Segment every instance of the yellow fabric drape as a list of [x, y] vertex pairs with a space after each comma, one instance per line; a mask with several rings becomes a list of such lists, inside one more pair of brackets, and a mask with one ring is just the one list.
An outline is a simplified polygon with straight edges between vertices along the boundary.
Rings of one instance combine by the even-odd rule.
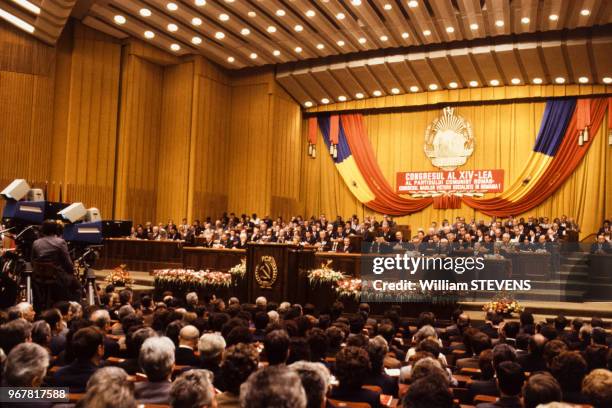
[[[504, 169], [505, 195], [512, 190], [519, 195], [521, 182], [529, 174], [533, 179], [536, 171], [545, 167], [545, 158], [534, 157], [533, 148], [545, 106], [544, 102], [526, 103], [528, 102], [456, 107], [456, 112], [472, 123], [475, 139], [475, 152], [461, 169]], [[547, 216], [552, 217], [564, 215], [577, 219], [582, 228], [582, 237], [597, 230], [602, 220], [612, 209], [612, 195], [606, 187], [606, 175], [610, 183], [610, 163], [612, 149], [607, 146], [607, 126], [603, 125], [585, 158], [561, 189], [548, 200], [530, 212], [519, 216]], [[437, 170], [426, 157], [423, 150], [425, 128], [432, 120], [440, 115], [440, 109], [412, 112], [388, 113], [364, 115], [364, 121], [379, 164], [387, 180], [394, 186], [397, 171], [432, 171]], [[339, 214], [346, 216], [356, 214], [361, 217], [374, 214], [353, 196], [336, 170], [331, 159], [323, 154], [313, 160], [304, 152], [301, 198], [306, 215], [325, 213], [332, 216]], [[395, 219], [401, 224], [409, 224], [414, 231], [420, 227], [427, 228], [432, 221], [452, 220], [457, 216], [488, 220], [487, 216], [462, 204], [462, 209], [450, 210], [437, 210], [430, 207], [417, 213]], [[326, 151], [320, 140], [317, 151]]]

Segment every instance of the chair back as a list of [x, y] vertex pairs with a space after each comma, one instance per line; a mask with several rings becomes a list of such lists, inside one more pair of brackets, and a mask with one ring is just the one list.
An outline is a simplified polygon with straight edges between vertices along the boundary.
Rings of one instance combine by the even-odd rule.
[[371, 408], [370, 404], [361, 402], [354, 402], [344, 401], [332, 399], [327, 400], [332, 407], [337, 408]]

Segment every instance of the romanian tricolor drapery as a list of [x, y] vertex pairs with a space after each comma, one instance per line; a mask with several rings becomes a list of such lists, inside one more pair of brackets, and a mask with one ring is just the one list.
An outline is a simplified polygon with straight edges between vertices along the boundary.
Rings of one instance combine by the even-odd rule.
[[[485, 214], [504, 217], [524, 213], [540, 204], [553, 194], [574, 171], [586, 153], [603, 120], [608, 104], [608, 98], [595, 98], [593, 99], [555, 99], [547, 102], [538, 135], [532, 151], [520, 176], [500, 195], [494, 198], [480, 199], [469, 197], [461, 197], [463, 202]], [[361, 114], [349, 114], [345, 115], [322, 115], [318, 117], [318, 125], [324, 140], [330, 152], [335, 152], [332, 158], [339, 173], [350, 190], [361, 203], [378, 212], [394, 215], [404, 215], [422, 210], [434, 202], [432, 198], [409, 199], [398, 195], [384, 177], [368, 138]], [[452, 200], [446, 200], [443, 204], [435, 202], [437, 208], [458, 208], [459, 197], [453, 195]]]

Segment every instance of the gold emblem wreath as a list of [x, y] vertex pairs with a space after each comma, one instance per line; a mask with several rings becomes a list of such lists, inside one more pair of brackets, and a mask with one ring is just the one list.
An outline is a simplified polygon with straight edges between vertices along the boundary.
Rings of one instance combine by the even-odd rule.
[[256, 266], [254, 276], [255, 274], [255, 279], [258, 284], [260, 288], [265, 288], [267, 289], [272, 288], [277, 279], [278, 271], [275, 259], [271, 256], [262, 256], [260, 261], [258, 265]]

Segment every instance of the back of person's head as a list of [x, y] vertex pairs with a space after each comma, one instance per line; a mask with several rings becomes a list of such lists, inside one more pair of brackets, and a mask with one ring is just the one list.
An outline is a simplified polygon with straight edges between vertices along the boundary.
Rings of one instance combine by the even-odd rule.
[[17, 318], [6, 323], [0, 326], [0, 348], [8, 355], [13, 348], [19, 344], [28, 341], [31, 337], [31, 324], [23, 318]]
[[587, 365], [583, 357], [576, 351], [565, 351], [556, 356], [552, 361], [550, 368], [551, 373], [557, 380], [561, 386], [564, 392], [579, 392], [581, 388], [581, 383], [587, 373]]
[[430, 337], [422, 340], [419, 342], [416, 348], [416, 351], [425, 351], [431, 353], [437, 359], [442, 350], [440, 343], [435, 339]]
[[311, 361], [311, 354], [309, 345], [306, 338], [302, 337], [291, 337], [290, 340], [289, 353], [285, 364], [290, 364], [299, 361]]
[[133, 295], [133, 292], [129, 289], [124, 289], [119, 292], [119, 300], [121, 305], [127, 305], [131, 303]]
[[389, 347], [387, 341], [383, 337], [379, 335], [369, 340], [367, 347], [367, 350], [369, 357], [371, 365], [371, 370], [374, 375], [382, 373], [384, 360], [386, 356], [389, 351]]
[[602, 345], [606, 345], [607, 334], [606, 330], [600, 327], [594, 327], [592, 330], [591, 335], [591, 339], [594, 344]]
[[558, 337], [558, 333], [554, 326], [553, 326], [549, 324], [545, 324], [540, 327], [539, 332], [541, 334], [549, 340], [553, 340], [557, 338]]
[[519, 322], [515, 322], [511, 321], [505, 323], [502, 330], [505, 337], [507, 338], [511, 338], [515, 339], [519, 332], [520, 328]]
[[62, 319], [62, 315], [59, 309], [55, 308], [51, 308], [46, 310], [41, 313], [41, 319], [47, 322], [52, 330], [57, 330]]
[[560, 340], [549, 340], [544, 346], [543, 353], [544, 359], [549, 367], [552, 363], [553, 359], [560, 354], [568, 350], [568, 347], [566, 343]]
[[77, 408], [134, 408], [137, 406], [134, 394], [134, 386], [132, 382], [126, 381], [122, 382], [115, 382], [103, 384], [98, 384], [88, 388], [82, 399], [80, 399], [76, 405]]
[[491, 338], [482, 332], [477, 332], [471, 335], [469, 340], [471, 348], [473, 352], [477, 357], [482, 351], [492, 348]]
[[139, 357], [139, 363], [144, 372], [147, 376], [148, 380], [152, 382], [157, 382], [165, 380], [170, 377], [175, 360], [175, 346], [169, 338], [165, 337], [150, 337], [144, 341], [141, 347]]
[[493, 349], [493, 363], [495, 370], [503, 362], [508, 361], [515, 362], [517, 358], [516, 359], [516, 354], [515, 349], [507, 344], [501, 343], [496, 345]]
[[271, 365], [281, 364], [286, 362], [288, 356], [290, 341], [289, 336], [285, 330], [274, 330], [268, 333], [267, 333], [264, 339], [264, 350], [268, 363]]
[[442, 366], [442, 365], [438, 359], [431, 357], [425, 357], [420, 359], [413, 364], [410, 378], [411, 382], [417, 381], [422, 378], [441, 377], [442, 381], [449, 383], [448, 382], [448, 377]]
[[435, 319], [435, 314], [432, 312], [421, 312], [418, 318], [416, 323], [418, 328], [420, 328], [427, 325], [432, 326], [434, 325], [436, 318]]
[[200, 357], [202, 361], [209, 361], [220, 360], [223, 352], [227, 344], [225, 340], [221, 335], [214, 333], [204, 333], [200, 338], [198, 344], [198, 349], [200, 353]]
[[368, 353], [362, 348], [348, 346], [341, 349], [336, 355], [336, 376], [339, 380], [340, 386], [353, 389], [358, 389], [363, 385], [364, 381], [371, 369], [371, 367]]
[[561, 387], [555, 378], [549, 372], [540, 372], [530, 376], [525, 383], [522, 390], [525, 408], [536, 408], [538, 405], [556, 401], [561, 401], [562, 397]]
[[276, 366], [270, 366], [259, 370], [250, 375], [247, 381], [242, 384], [240, 391], [240, 403], [242, 408], [307, 408], [307, 398], [299, 376], [296, 372], [283, 365]]
[[122, 368], [113, 366], [106, 366], [108, 367], [103, 367], [95, 371], [86, 384], [88, 389], [95, 386], [105, 386], [109, 384], [119, 384], [128, 381], [128, 374]]
[[558, 331], [563, 331], [566, 327], [568, 323], [568, 321], [566, 317], [562, 315], [559, 315], [555, 318], [554, 323], [555, 329]]
[[482, 380], [490, 380], [494, 378], [495, 372], [493, 365], [493, 352], [490, 348], [482, 351], [479, 355], [478, 365], [481, 372], [480, 376]]
[[421, 326], [414, 336], [414, 342], [418, 344], [421, 341], [429, 337], [438, 338], [437, 333], [432, 325], [425, 325]]
[[41, 384], [45, 376], [49, 362], [49, 354], [44, 348], [37, 344], [33, 343], [21, 343], [13, 348], [7, 356], [4, 366], [3, 380], [7, 386], [18, 387], [36, 387]]
[[52, 336], [51, 327], [46, 321], [42, 320], [37, 320], [32, 325], [31, 334], [32, 342], [36, 343], [44, 347], [48, 347]]
[[543, 357], [545, 346], [548, 340], [543, 335], [539, 334], [535, 334], [529, 337], [528, 348], [530, 354], [537, 357]]
[[254, 321], [254, 325], [256, 330], [258, 330], [263, 331], [270, 321], [270, 318], [267, 312], [263, 311], [260, 311], [255, 314]]
[[257, 370], [259, 362], [259, 355], [255, 346], [242, 343], [229, 347], [223, 355], [223, 359], [219, 371], [219, 376], [222, 383], [223, 389], [235, 395], [239, 394], [241, 384], [245, 382], [251, 374]]
[[99, 309], [95, 311], [90, 315], [90, 321], [95, 325], [101, 329], [104, 330], [106, 329], [107, 325], [109, 325], [111, 321], [110, 315], [108, 311], [104, 309]]
[[82, 361], [90, 360], [97, 355], [101, 357], [103, 353], [104, 337], [101, 331], [95, 327], [91, 326], [80, 329], [73, 335], [70, 346], [76, 359]]
[[56, 221], [52, 220], [45, 220], [42, 224], [40, 229], [40, 233], [44, 236], [51, 236], [58, 235], [59, 227]]
[[319, 361], [325, 357], [328, 349], [327, 344], [327, 338], [324, 331], [319, 328], [314, 328], [310, 330], [307, 336], [307, 340], [310, 348], [312, 361]]
[[448, 387], [448, 384], [438, 377], [440, 376], [432, 375], [433, 376], [420, 378], [412, 383], [408, 391], [402, 401], [402, 408], [452, 408], [454, 405], [453, 400], [453, 396]]
[[307, 408], [320, 408], [324, 406], [324, 404], [330, 381], [330, 373], [326, 366], [321, 363], [300, 361], [290, 365], [289, 368], [295, 371], [299, 376], [307, 398]]
[[590, 344], [584, 351], [583, 356], [587, 364], [588, 370], [589, 371], [600, 368], [607, 368], [607, 363], [608, 347], [604, 345], [598, 344]]
[[582, 393], [587, 397], [594, 408], [605, 408], [612, 407], [612, 374], [611, 370], [601, 369], [594, 370], [584, 378], [582, 385]]
[[214, 406], [215, 392], [212, 383], [213, 377], [211, 372], [207, 370], [196, 369], [192, 369], [183, 373], [175, 379], [172, 385], [170, 393], [170, 406], [173, 408], [206, 408]]
[[533, 325], [534, 323], [534, 317], [532, 313], [531, 312], [523, 311], [520, 315], [520, 322], [521, 326]]
[[496, 371], [498, 387], [502, 395], [511, 396], [517, 396], [520, 394], [525, 378], [524, 372], [520, 364], [513, 361], [505, 361], [498, 364]]
[[329, 347], [333, 350], [338, 349], [343, 341], [345, 336], [343, 331], [339, 328], [335, 326], [331, 326], [325, 330], [325, 334], [328, 340]]

